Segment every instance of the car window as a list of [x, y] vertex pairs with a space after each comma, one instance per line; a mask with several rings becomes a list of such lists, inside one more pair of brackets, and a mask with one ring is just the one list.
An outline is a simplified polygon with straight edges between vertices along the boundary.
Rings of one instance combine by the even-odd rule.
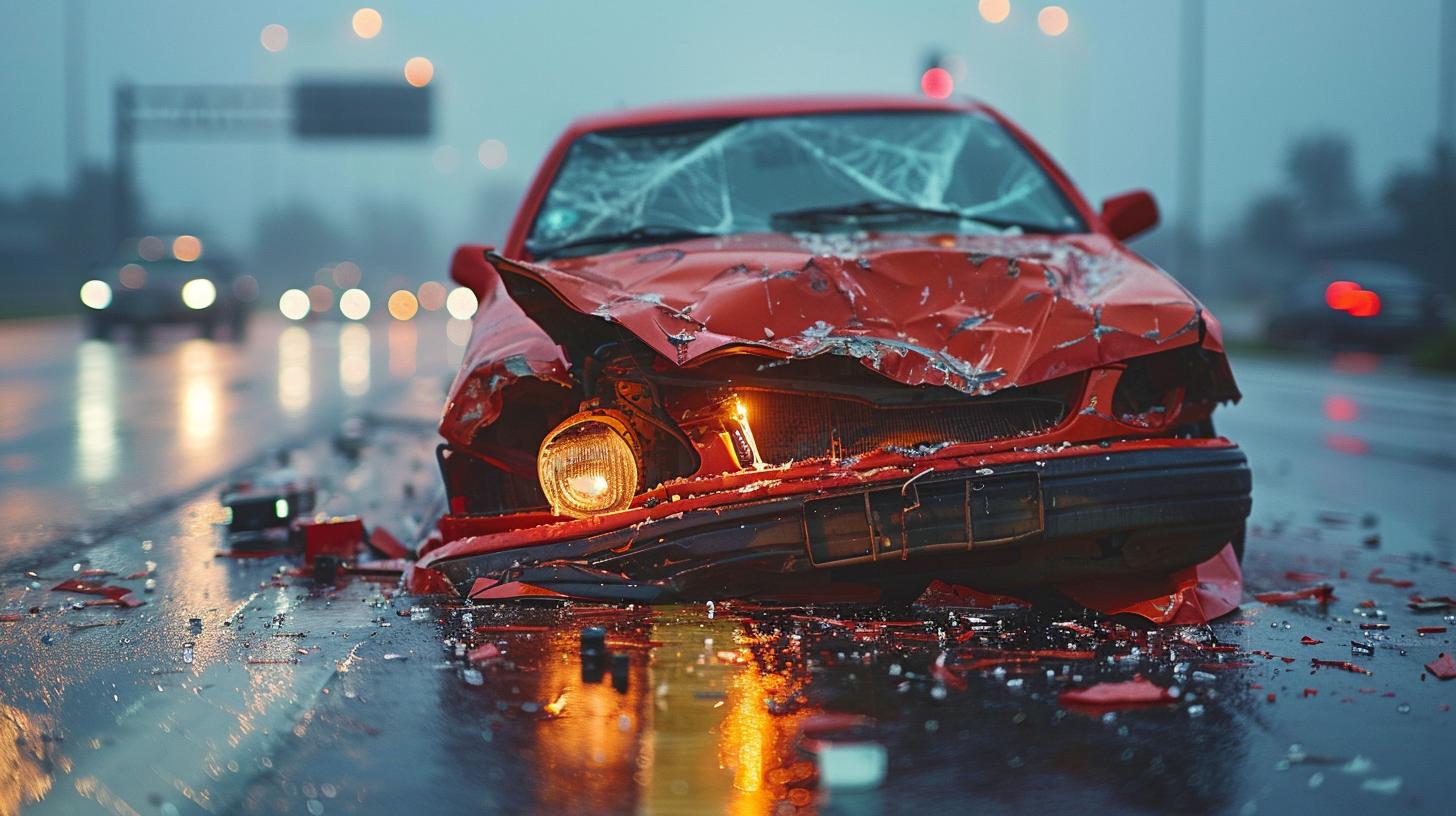
[[[983, 114], [948, 112], [873, 112], [681, 123], [657, 127], [602, 131], [585, 134], [572, 143], [532, 227], [527, 246], [537, 257], [573, 253], [557, 251], [565, 245], [643, 228], [713, 234], [776, 231], [775, 214], [871, 202], [932, 210], [947, 210], [988, 221], [980, 227], [990, 231], [1011, 224], [1021, 231], [1062, 233], [1085, 230], [1085, 225], [1042, 169], [1001, 125]], [[897, 231], [948, 231], [944, 220], [911, 218], [894, 223]], [[976, 225], [961, 222], [956, 229], [974, 229]]]

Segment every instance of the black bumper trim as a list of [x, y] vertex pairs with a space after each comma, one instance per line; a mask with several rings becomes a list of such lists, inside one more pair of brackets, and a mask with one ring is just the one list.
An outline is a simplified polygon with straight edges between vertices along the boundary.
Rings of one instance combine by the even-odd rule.
[[[1010, 482], [1034, 478], [1040, 489], [1038, 529], [1018, 528], [1015, 524], [987, 522], [1002, 535], [978, 538], [937, 541], [935, 549], [976, 551], [1010, 547], [1026, 541], [1082, 540], [1155, 529], [1240, 528], [1251, 510], [1251, 478], [1246, 458], [1239, 448], [1170, 447], [1133, 451], [1119, 451], [996, 466], [989, 475], [984, 469], [936, 473], [921, 489], [928, 492], [983, 477]], [[569, 560], [618, 577], [625, 583], [660, 582], [722, 566], [758, 563], [757, 569], [786, 574], [815, 569], [807, 544], [805, 507], [825, 500], [859, 500], [870, 491], [900, 490], [901, 484], [835, 491], [693, 511], [637, 528], [625, 528], [586, 538], [465, 556], [432, 564], [464, 590], [477, 576], [509, 577], [529, 581], [535, 565]], [[917, 560], [914, 546], [894, 553], [895, 559]], [[831, 571], [843, 565], [875, 559], [863, 558], [824, 565]]]

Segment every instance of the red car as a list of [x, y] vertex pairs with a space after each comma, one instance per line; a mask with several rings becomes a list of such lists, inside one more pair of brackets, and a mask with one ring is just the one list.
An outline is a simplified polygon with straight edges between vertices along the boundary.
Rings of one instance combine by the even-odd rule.
[[1251, 478], [1241, 449], [1212, 430], [1213, 408], [1239, 398], [1214, 319], [1185, 288], [1121, 243], [1157, 223], [1157, 206], [1145, 191], [1116, 196], [1095, 212], [1041, 148], [997, 112], [979, 103], [898, 98], [812, 98], [711, 104], [614, 113], [577, 122], [558, 141], [539, 170], [502, 248], [463, 246], [454, 257], [452, 277], [479, 297], [474, 332], [442, 418], [439, 457], [450, 507], [414, 572], [413, 585], [489, 598], [537, 594], [640, 601], [745, 597], [907, 601], [936, 579], [1005, 592], [1179, 568], [1205, 561], [1231, 543], [1241, 553]]

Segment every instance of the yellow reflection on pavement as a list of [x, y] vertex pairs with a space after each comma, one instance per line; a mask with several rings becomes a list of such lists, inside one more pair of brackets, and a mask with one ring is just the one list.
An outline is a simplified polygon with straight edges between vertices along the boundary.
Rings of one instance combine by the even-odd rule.
[[393, 322], [388, 329], [388, 363], [390, 375], [397, 378], [406, 378], [415, 374], [417, 359], [417, 330], [414, 322]]
[[370, 385], [370, 331], [367, 326], [357, 323], [351, 323], [341, 327], [339, 341], [339, 368], [340, 386], [344, 393], [350, 396], [361, 396], [368, 392]]
[[210, 451], [220, 428], [220, 412], [222, 404], [222, 389], [218, 368], [218, 347], [210, 341], [201, 339], [190, 339], [178, 347], [178, 415], [177, 430], [181, 448], [188, 453], [203, 454]]
[[58, 743], [52, 740], [42, 720], [28, 715], [14, 707], [0, 703], [0, 816], [17, 816], [23, 807], [42, 800], [53, 787], [53, 770], [70, 771], [69, 761], [54, 754], [54, 748]]
[[298, 326], [289, 326], [280, 334], [278, 344], [278, 398], [280, 406], [288, 413], [301, 413], [307, 409], [311, 400], [311, 383], [310, 360], [311, 337], [305, 328]]
[[108, 481], [115, 476], [118, 462], [116, 351], [112, 345], [98, 340], [87, 340], [78, 345], [74, 410], [76, 430], [74, 467], [81, 482], [92, 484]]

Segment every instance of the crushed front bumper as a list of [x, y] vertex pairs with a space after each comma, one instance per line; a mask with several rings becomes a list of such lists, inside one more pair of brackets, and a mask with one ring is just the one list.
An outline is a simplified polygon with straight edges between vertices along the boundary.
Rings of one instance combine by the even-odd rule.
[[472, 546], [467, 539], [431, 553], [420, 565], [441, 573], [460, 591], [473, 596], [508, 582], [573, 597], [645, 601], [749, 597], [780, 598], [821, 597], [825, 586], [866, 588], [870, 600], [884, 587], [915, 587], [937, 578], [993, 590], [1009, 590], [1117, 574], [1174, 570], [1204, 561], [1230, 542], [1241, 549], [1244, 522], [1251, 508], [1251, 477], [1244, 454], [1234, 445], [1168, 441], [1168, 445], [1084, 450], [1089, 452], [951, 469], [927, 466], [895, 479], [784, 496], [725, 502], [567, 540], [546, 541], [523, 547]]

